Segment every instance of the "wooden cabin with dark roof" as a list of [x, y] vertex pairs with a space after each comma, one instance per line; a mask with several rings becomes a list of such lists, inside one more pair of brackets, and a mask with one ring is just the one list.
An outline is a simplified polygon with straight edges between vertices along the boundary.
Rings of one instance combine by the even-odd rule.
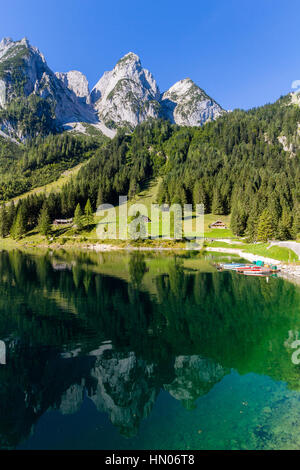
[[227, 227], [223, 221], [219, 220], [218, 220], [213, 223], [209, 225], [209, 228], [226, 229], [227, 229]]

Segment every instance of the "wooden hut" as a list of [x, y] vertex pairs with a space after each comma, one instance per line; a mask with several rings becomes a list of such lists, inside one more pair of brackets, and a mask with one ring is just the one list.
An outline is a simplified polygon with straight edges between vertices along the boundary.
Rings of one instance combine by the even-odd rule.
[[68, 219], [56, 219], [53, 221], [53, 225], [63, 225], [72, 224], [73, 220], [72, 218]]
[[219, 220], [218, 220], [213, 223], [209, 225], [209, 228], [226, 229], [227, 229], [227, 227], [223, 221]]

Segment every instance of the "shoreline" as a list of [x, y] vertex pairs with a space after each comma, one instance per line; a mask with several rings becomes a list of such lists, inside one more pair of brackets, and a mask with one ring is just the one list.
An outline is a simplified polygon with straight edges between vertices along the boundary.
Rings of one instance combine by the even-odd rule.
[[260, 260], [267, 264], [272, 264], [277, 265], [280, 269], [279, 276], [284, 278], [290, 281], [296, 282], [296, 284], [300, 285], [300, 265], [286, 264], [285, 262], [270, 258], [252, 254], [243, 251], [238, 249], [228, 248], [210, 247], [206, 247], [205, 250], [209, 252], [216, 252], [232, 254], [236, 254], [243, 258], [247, 259], [247, 260], [252, 262]]
[[250, 253], [248, 253], [236, 248], [210, 247], [206, 247], [205, 250], [211, 252], [218, 252], [222, 253], [235, 254], [252, 262], [260, 260], [267, 264], [273, 264], [278, 265], [283, 263], [284, 262], [275, 259], [261, 256]]
[[[4, 245], [3, 250], [16, 248], [33, 249], [66, 250], [86, 250], [100, 253], [103, 252], [113, 252], [120, 251], [124, 252], [137, 251], [153, 251], [157, 252], [174, 251], [186, 251], [192, 249], [185, 246], [143, 246], [117, 245], [106, 243], [101, 243], [73, 245], [63, 245], [59, 244], [55, 245], [41, 244], [33, 246], [29, 244], [19, 244], [18, 242], [14, 242], [5, 247]], [[260, 260], [267, 264], [273, 264], [278, 266], [280, 270], [279, 276], [285, 279], [300, 285], [300, 266], [294, 263], [288, 264], [286, 262], [271, 258], [249, 253], [237, 248], [215, 247], [200, 247], [198, 248], [193, 248], [194, 251], [202, 251], [236, 255], [251, 262], [254, 262]]]

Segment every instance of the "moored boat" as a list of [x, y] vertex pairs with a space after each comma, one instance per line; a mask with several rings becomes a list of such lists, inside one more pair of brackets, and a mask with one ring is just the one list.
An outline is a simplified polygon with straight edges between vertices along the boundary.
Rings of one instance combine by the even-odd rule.
[[237, 271], [259, 271], [262, 269], [258, 267], [254, 265], [255, 266], [246, 266], [237, 268]]
[[254, 276], [258, 276], [263, 277], [269, 275], [270, 273], [263, 272], [257, 271], [244, 271], [246, 272], [241, 272], [241, 274]]
[[253, 275], [257, 274], [258, 275], [268, 275], [279, 271], [277, 267], [273, 265], [269, 266], [270, 265], [265, 265], [263, 261], [257, 261], [253, 264], [239, 263], [220, 263], [217, 267], [221, 270], [225, 269], [226, 270], [231, 270], [235, 271], [239, 273]]
[[251, 267], [249, 268], [240, 268], [236, 271], [241, 272], [245, 272], [243, 273], [250, 272], [269, 273], [270, 273], [273, 271], [269, 268], [263, 268], [255, 267]]
[[237, 269], [249, 266], [248, 264], [242, 263], [220, 263], [219, 266], [220, 268], [228, 270], [237, 270]]

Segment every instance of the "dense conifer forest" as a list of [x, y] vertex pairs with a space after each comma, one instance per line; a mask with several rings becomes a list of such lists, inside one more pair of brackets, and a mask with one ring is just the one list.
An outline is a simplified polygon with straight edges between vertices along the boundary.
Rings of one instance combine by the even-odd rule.
[[75, 136], [69, 133], [51, 134], [45, 137], [38, 136], [34, 139], [30, 139], [23, 144], [18, 145], [0, 137], [0, 200], [6, 201], [25, 192], [37, 187], [47, 184], [56, 180], [63, 171], [73, 167], [77, 164], [90, 158], [99, 147], [106, 141], [106, 137], [93, 137], [84, 135], [80, 136]]
[[140, 191], [148, 180], [159, 175], [161, 179], [157, 203], [204, 203], [206, 213], [231, 214], [231, 228], [234, 233], [252, 240], [276, 238], [285, 239], [296, 238], [300, 231], [300, 151], [299, 138], [300, 108], [289, 104], [290, 97], [283, 97], [275, 103], [247, 111], [236, 110], [200, 127], [180, 127], [163, 120], [150, 120], [141, 124], [130, 134], [121, 129], [112, 141], [100, 141], [91, 137], [77, 137], [66, 134], [39, 138], [27, 145], [25, 152], [16, 147], [14, 152], [10, 146], [0, 146], [0, 199], [6, 200], [34, 186], [36, 175], [45, 181], [58, 176], [62, 164], [71, 166], [84, 159], [90, 158], [76, 176], [58, 192], [48, 195], [32, 195], [21, 200], [16, 206], [11, 204], [1, 208], [1, 235], [6, 235], [12, 231], [18, 236], [37, 225], [41, 211], [52, 219], [56, 217], [73, 217], [77, 205], [84, 207], [89, 199], [94, 212], [100, 203], [118, 204], [118, 195], [127, 195], [131, 198]]

